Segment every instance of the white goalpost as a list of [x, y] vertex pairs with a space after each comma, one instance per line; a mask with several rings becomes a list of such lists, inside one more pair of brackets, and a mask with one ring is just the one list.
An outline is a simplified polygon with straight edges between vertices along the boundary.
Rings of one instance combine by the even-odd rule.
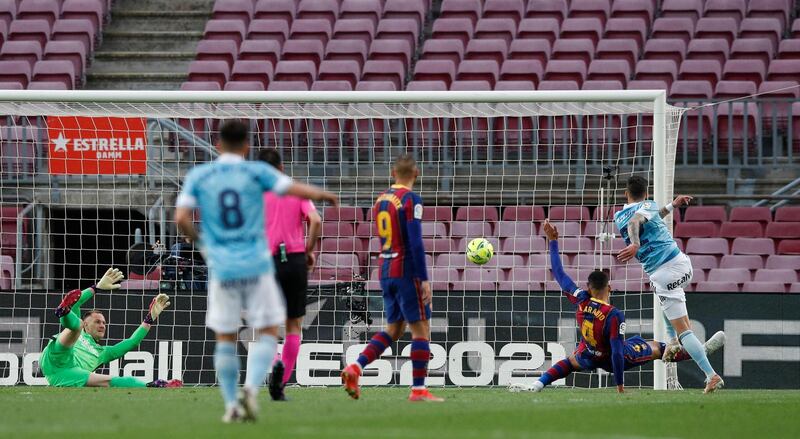
[[[280, 150], [288, 175], [338, 193], [345, 207], [335, 210], [320, 205], [324, 224], [317, 269], [313, 272], [295, 383], [302, 385], [336, 385], [340, 366], [353, 360], [371, 335], [383, 325], [381, 296], [375, 278], [375, 233], [369, 208], [377, 194], [390, 186], [389, 163], [400, 151], [413, 153], [422, 171], [416, 189], [425, 201], [424, 234], [433, 294], [431, 385], [482, 386], [531, 381], [574, 349], [577, 338], [573, 307], [562, 297], [549, 271], [549, 254], [539, 224], [548, 217], [562, 234], [563, 264], [579, 286], [595, 267], [611, 273], [612, 303], [626, 313], [628, 333], [664, 341], [666, 335], [661, 310], [638, 263], [620, 264], [613, 258], [623, 245], [611, 217], [622, 204], [625, 179], [633, 174], [649, 178], [653, 198], [660, 206], [672, 199], [676, 147], [681, 109], [667, 104], [664, 91], [319, 92], [48, 91], [4, 91], [0, 92], [0, 233], [0, 334], [11, 334], [0, 340], [0, 385], [45, 384], [37, 365], [40, 350], [59, 325], [51, 311], [68, 289], [90, 286], [111, 264], [124, 270], [127, 278], [122, 291], [99, 295], [84, 306], [107, 312], [110, 342], [125, 337], [141, 320], [142, 310], [157, 290], [171, 295], [173, 305], [137, 351], [108, 366], [107, 372], [152, 378], [181, 378], [189, 385], [214, 385], [212, 335], [204, 328], [206, 268], [198, 253], [179, 236], [172, 221], [175, 198], [188, 169], [215, 158], [218, 122], [232, 117], [248, 121], [251, 128], [251, 160], [267, 147]], [[409, 340], [403, 339], [366, 370], [366, 385], [404, 385], [410, 382]], [[626, 384], [665, 390], [678, 381], [674, 369], [657, 360], [652, 366], [626, 372]], [[464, 256], [467, 241], [482, 236], [494, 244], [495, 258], [485, 266], [473, 266]], [[603, 372], [576, 375], [557, 384], [578, 387], [607, 386], [611, 378]], [[239, 354], [243, 354], [253, 334], [243, 330]]]

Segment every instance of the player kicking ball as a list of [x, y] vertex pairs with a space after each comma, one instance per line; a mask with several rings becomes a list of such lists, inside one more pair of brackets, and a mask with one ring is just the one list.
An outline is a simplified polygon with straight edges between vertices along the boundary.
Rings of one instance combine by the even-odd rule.
[[106, 321], [104, 315], [99, 310], [90, 310], [81, 318], [80, 306], [90, 299], [99, 290], [111, 291], [120, 288], [119, 283], [124, 277], [118, 269], [110, 268], [96, 284], [84, 290], [73, 290], [66, 295], [55, 311], [64, 329], [60, 334], [53, 336], [42, 353], [40, 363], [43, 374], [50, 385], [60, 387], [182, 387], [181, 380], [157, 380], [150, 383], [146, 383], [134, 377], [120, 377], [94, 373], [99, 366], [122, 357], [128, 352], [136, 348], [144, 338], [163, 310], [170, 306], [169, 297], [164, 294], [157, 295], [152, 301], [143, 322], [131, 337], [111, 346], [105, 346], [98, 344], [106, 335]]
[[411, 357], [413, 373], [413, 383], [409, 401], [442, 402], [442, 398], [435, 397], [424, 387], [430, 355], [430, 325], [432, 292], [427, 274], [421, 224], [423, 209], [422, 200], [412, 189], [419, 172], [415, 161], [410, 154], [402, 154], [393, 162], [392, 173], [395, 183], [377, 198], [373, 211], [381, 246], [379, 269], [380, 282], [383, 293], [385, 315], [387, 322], [385, 330], [374, 335], [355, 363], [348, 365], [341, 373], [344, 388], [354, 400], [360, 397], [359, 379], [365, 367], [379, 357], [390, 344], [398, 340], [409, 326], [412, 334]]
[[[612, 372], [619, 393], [624, 393], [624, 371], [661, 358], [666, 344], [652, 340], [646, 341], [640, 336], [635, 336], [625, 339], [625, 315], [609, 303], [611, 289], [607, 274], [598, 270], [592, 272], [588, 278], [587, 290], [580, 289], [564, 271], [559, 253], [558, 242], [558, 231], [546, 220], [543, 229], [548, 240], [551, 262], [551, 270], [560, 287], [570, 302], [577, 306], [576, 319], [581, 335], [581, 341], [577, 348], [569, 357], [558, 362], [549, 369], [531, 386], [520, 384], [512, 384], [508, 390], [515, 391], [530, 390], [536, 392], [555, 381], [566, 377], [575, 371], [592, 371], [599, 368]], [[724, 338], [719, 331], [705, 346], [710, 354], [719, 349], [724, 344]], [[690, 357], [684, 352], [675, 356], [674, 361], [681, 361]]]
[[617, 255], [620, 261], [625, 262], [635, 258], [641, 263], [655, 289], [655, 293], [661, 303], [667, 323], [667, 331], [671, 341], [663, 356], [663, 361], [673, 361], [682, 349], [687, 352], [706, 376], [706, 385], [703, 393], [711, 393], [724, 386], [724, 382], [711, 365], [702, 344], [692, 331], [687, 309], [684, 287], [690, 283], [693, 275], [691, 262], [688, 256], [681, 252], [662, 219], [668, 215], [677, 207], [690, 202], [692, 197], [683, 195], [677, 196], [673, 202], [660, 209], [654, 201], [648, 199], [648, 181], [640, 176], [632, 176], [628, 179], [625, 194], [627, 201], [622, 210], [614, 214], [614, 220], [627, 246]]

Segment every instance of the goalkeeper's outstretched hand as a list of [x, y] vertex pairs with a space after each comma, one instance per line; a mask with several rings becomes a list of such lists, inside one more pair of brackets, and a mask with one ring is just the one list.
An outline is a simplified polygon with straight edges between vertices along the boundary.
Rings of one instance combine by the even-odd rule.
[[149, 311], [144, 320], [145, 323], [150, 324], [154, 324], [163, 310], [167, 308], [171, 305], [168, 295], [162, 293], [154, 297], [149, 307]]
[[111, 267], [106, 272], [98, 282], [95, 287], [103, 290], [112, 290], [120, 288], [120, 283], [124, 278], [124, 276], [120, 270], [115, 268]]

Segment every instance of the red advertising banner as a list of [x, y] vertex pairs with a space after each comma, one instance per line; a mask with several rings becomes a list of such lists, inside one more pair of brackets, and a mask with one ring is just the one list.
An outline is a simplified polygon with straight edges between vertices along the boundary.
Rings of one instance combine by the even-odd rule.
[[116, 175], [145, 174], [147, 165], [147, 145], [146, 120], [142, 118], [58, 116], [47, 116], [49, 143], [49, 172], [53, 174]]

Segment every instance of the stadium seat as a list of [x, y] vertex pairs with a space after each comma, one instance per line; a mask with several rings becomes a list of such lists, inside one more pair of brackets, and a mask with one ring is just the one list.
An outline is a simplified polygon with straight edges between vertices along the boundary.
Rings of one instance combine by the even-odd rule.
[[781, 282], [787, 284], [794, 283], [798, 281], [797, 271], [794, 269], [760, 269], [756, 271], [754, 281], [771, 282]]
[[613, 18], [608, 21], [605, 29], [604, 38], [609, 39], [626, 39], [635, 41], [639, 47], [643, 46], [647, 36], [648, 24], [640, 18]]
[[[389, 81], [359, 81], [356, 87], [356, 91], [395, 91], [397, 90], [393, 82]], [[369, 135], [373, 132], [376, 132], [372, 129], [369, 129], [370, 132], [363, 134]], [[357, 122], [363, 122], [362, 120]], [[369, 126], [368, 124], [363, 126]]]
[[529, 237], [515, 237], [507, 238], [502, 242], [501, 251], [506, 254], [518, 254], [525, 255], [535, 253], [547, 253], [547, 245], [544, 239], [538, 236], [531, 236]]
[[673, 39], [656, 39], [650, 38], [645, 44], [642, 58], [646, 60], [668, 60], [678, 65], [685, 59], [687, 48], [686, 43], [681, 39], [671, 38]]
[[464, 271], [462, 280], [453, 282], [453, 289], [457, 291], [496, 291], [498, 281], [505, 281], [505, 273], [501, 270], [486, 268], [467, 267]]
[[[777, 59], [800, 59], [800, 39], [785, 39], [780, 41], [777, 54]], [[763, 41], [765, 40], [759, 39], [755, 41]]]
[[380, 0], [343, 0], [341, 3], [339, 19], [341, 20], [356, 19], [365, 19], [370, 20], [375, 27], [383, 14], [383, 2]]
[[235, 41], [231, 40], [201, 40], [198, 44], [196, 49], [197, 53], [196, 59], [202, 61], [225, 61], [231, 69], [238, 56], [239, 50]]
[[497, 39], [504, 40], [508, 45], [512, 41], [517, 33], [517, 25], [512, 19], [492, 18], [483, 18], [478, 21], [475, 27], [473, 38], [480, 39]]
[[764, 267], [764, 263], [761, 256], [757, 255], [725, 255], [720, 262], [720, 268], [725, 269], [737, 269], [756, 270]]
[[630, 69], [633, 70], [639, 57], [639, 50], [640, 46], [635, 42], [630, 40], [606, 39], [602, 39], [598, 42], [594, 59], [609, 60], [613, 60], [618, 61], [622, 59], [627, 61]]
[[551, 60], [579, 60], [583, 62], [587, 65], [592, 61], [594, 55], [595, 47], [594, 43], [588, 39], [558, 39], [552, 47]]
[[449, 236], [447, 232], [447, 228], [445, 223], [439, 222], [422, 222], [422, 234], [423, 238], [445, 238]]
[[416, 51], [417, 45], [419, 38], [419, 29], [414, 20], [408, 19], [383, 19], [379, 22], [376, 34], [376, 39], [388, 39], [392, 40], [399, 39], [407, 41], [412, 51]]
[[[449, 88], [445, 81], [435, 80], [422, 80], [418, 81], [409, 81], [405, 89], [408, 91], [447, 91]], [[438, 118], [434, 124], [437, 128], [441, 127], [441, 123], [437, 123], [441, 120]], [[414, 123], [418, 123], [418, 121], [414, 121]]]
[[429, 206], [424, 208], [422, 220], [425, 221], [437, 221], [441, 222], [448, 223], [452, 222], [453, 218], [453, 214], [452, 209], [448, 206]]
[[316, 40], [321, 42], [324, 47], [332, 37], [333, 28], [330, 20], [324, 19], [301, 19], [298, 12], [298, 18], [293, 21], [290, 28], [289, 39], [306, 40]]
[[403, 63], [404, 70], [408, 70], [411, 62], [412, 54], [411, 49], [406, 40], [390, 40], [374, 40], [370, 48], [369, 55], [369, 60], [388, 61], [399, 61]]
[[533, 236], [537, 235], [537, 230], [536, 223], [529, 221], [504, 221], [497, 222], [496, 232], [495, 235], [501, 238], [507, 238], [521, 236]]
[[721, 64], [713, 60], [697, 60], [687, 59], [680, 66], [678, 75], [678, 79], [683, 80], [694, 80], [707, 81], [712, 87], [716, 87], [716, 83], [720, 80], [722, 72]]
[[445, 89], [449, 88], [450, 83], [455, 79], [456, 73], [456, 69], [455, 65], [452, 61], [444, 60], [427, 60], [423, 59], [416, 63], [413, 77], [414, 81], [442, 81], [445, 85]]
[[757, 221], [764, 225], [772, 220], [772, 213], [768, 207], [734, 207], [730, 213], [730, 222], [747, 221]]
[[740, 291], [738, 283], [727, 281], [707, 281], [705, 282], [699, 282], [694, 288], [693, 292], [705, 292], [728, 293], [735, 293]]
[[661, 17], [678, 18], [686, 18], [696, 22], [703, 14], [703, 0], [664, 0], [661, 6]]
[[775, 222], [767, 224], [765, 236], [769, 238], [784, 239], [796, 239], [800, 238], [800, 222]]
[[296, 19], [320, 19], [329, 21], [331, 25], [335, 22], [339, 14], [339, 1], [335, 0], [300, 0], [297, 7]]
[[726, 40], [729, 46], [731, 45], [737, 34], [738, 28], [738, 24], [733, 18], [727, 17], [712, 18], [704, 17], [697, 22], [694, 38], [709, 39], [715, 39], [720, 38]]
[[782, 0], [761, 0], [754, 2], [748, 2], [747, 17], [752, 18], [773, 18], [780, 21], [782, 33], [788, 23], [790, 15], [790, 8], [788, 3]]
[[543, 291], [543, 281], [551, 277], [546, 269], [542, 268], [537, 268], [517, 267], [510, 270], [505, 281], [498, 282], [498, 289], [502, 291], [517, 291], [521, 292], [538, 291]]
[[739, 268], [725, 269], [727, 268], [720, 268], [716, 269], [711, 269], [706, 280], [712, 282], [734, 282], [740, 285], [752, 281], [752, 274], [747, 270], [743, 270]]
[[589, 208], [585, 206], [550, 206], [548, 217], [552, 221], [588, 221], [592, 218], [589, 213]]
[[637, 64], [635, 70], [634, 79], [640, 81], [662, 81], [668, 89], [671, 86], [672, 82], [676, 80], [678, 75], [678, 69], [676, 64], [670, 60], [641, 60]]
[[57, 41], [72, 40], [76, 40], [81, 42], [86, 50], [87, 56], [93, 51], [96, 38], [96, 30], [88, 20], [78, 19], [71, 20], [63, 19], [56, 21], [52, 29], [51, 40]]
[[12, 41], [36, 41], [43, 48], [50, 38], [51, 32], [51, 27], [47, 20], [38, 19], [32, 20], [16, 19], [10, 23], [7, 40]]
[[503, 64], [500, 71], [500, 79], [504, 81], [525, 81], [536, 87], [544, 76], [544, 70], [541, 63], [531, 60], [526, 60], [514, 59], [512, 60], [506, 60]]
[[778, 245], [777, 254], [784, 255], [800, 255], [800, 240], [782, 240]]
[[508, 53], [508, 45], [504, 40], [496, 39], [473, 39], [468, 42], [465, 54], [465, 59], [470, 60], [484, 60], [493, 61], [500, 65], [505, 61]]
[[717, 223], [703, 221], [701, 222], [686, 222], [678, 223], [675, 228], [674, 237], [679, 238], [711, 238], [719, 236]]
[[783, 282], [760, 281], [754, 281], [743, 284], [741, 292], [746, 293], [786, 293], [786, 286]]
[[235, 42], [238, 49], [245, 37], [246, 37], [247, 31], [247, 27], [244, 22], [237, 20], [218, 20], [212, 19], [207, 22], [205, 28], [203, 35], [203, 40], [230, 40]]
[[266, 61], [270, 63], [274, 68], [280, 58], [281, 48], [280, 44], [276, 41], [272, 40], [247, 40], [242, 42], [239, 51], [238, 59], [245, 60]]
[[691, 259], [692, 266], [695, 271], [707, 271], [711, 269], [719, 268], [719, 262], [715, 256], [711, 255], [693, 254], [690, 259]]
[[180, 90], [191, 91], [195, 90], [202, 91], [216, 91], [223, 90], [219, 82], [215, 81], [188, 81], [181, 84]]
[[560, 24], [556, 19], [550, 18], [526, 18], [520, 23], [516, 38], [524, 40], [546, 40], [551, 46], [557, 40], [560, 33]]
[[423, 44], [421, 59], [424, 60], [442, 60], [451, 61], [455, 67], [457, 65], [463, 60], [465, 50], [463, 42], [458, 39], [429, 39]]
[[485, 0], [484, 4], [483, 17], [491, 19], [509, 19], [514, 21], [515, 25], [519, 23], [525, 12], [525, 1], [521, 0]]
[[350, 206], [342, 206], [338, 207], [325, 207], [322, 211], [322, 217], [324, 221], [339, 222], [354, 222], [363, 223], [365, 220], [363, 211], [360, 207]]
[[450, 224], [450, 234], [452, 238], [469, 238], [488, 237], [493, 236], [492, 228], [489, 223], [478, 221], [455, 221]]
[[101, 3], [94, 0], [65, 0], [62, 5], [61, 10], [61, 19], [82, 19], [89, 20], [97, 31], [102, 30], [104, 20], [103, 7]]
[[669, 92], [670, 99], [681, 100], [699, 100], [710, 99], [714, 93], [710, 83], [706, 81], [679, 80], [672, 83]]
[[321, 63], [318, 75], [318, 80], [325, 81], [345, 81], [349, 83], [352, 90], [361, 77], [361, 70], [357, 61], [350, 61], [326, 60]]
[[784, 255], [769, 255], [764, 268], [773, 269], [788, 269], [797, 270], [800, 265], [800, 256]]
[[[491, 84], [487, 81], [481, 80], [456, 80], [451, 83], [450, 90], [453, 91], [490, 91], [493, 89]], [[472, 129], [462, 128], [458, 130], [457, 136], [469, 136], [470, 134], [461, 131], [471, 131], [472, 136], [483, 136], [484, 139], [486, 135], [486, 129], [480, 129], [479, 125], [477, 129]], [[488, 122], [484, 118], [480, 118], [479, 121], [484, 124]], [[464, 142], [459, 144], [464, 145]]]
[[727, 238], [745, 237], [750, 238], [759, 238], [764, 237], [764, 233], [762, 224], [758, 222], [742, 221], [738, 221], [736, 222], [724, 222], [721, 226], [719, 236]]
[[402, 88], [406, 74], [401, 61], [383, 60], [368, 60], [364, 66], [361, 80], [370, 81], [389, 81], [393, 83], [398, 91]]
[[492, 88], [500, 76], [500, 72], [499, 67], [497, 63], [491, 61], [479, 60], [465, 60], [460, 63], [456, 76], [456, 79], [460, 81], [487, 81]]
[[733, 241], [731, 254], [748, 255], [760, 255], [765, 256], [775, 254], [775, 245], [773, 240], [769, 238], [735, 238]]
[[367, 58], [367, 46], [363, 41], [353, 40], [338, 40], [334, 39], [329, 42], [325, 49], [325, 60], [348, 61], [356, 61], [361, 69], [362, 68]]
[[728, 219], [724, 206], [689, 206], [686, 210], [683, 216], [683, 221], [711, 221], [720, 224]]
[[224, 90], [229, 91], [262, 91], [266, 90], [263, 82], [259, 81], [237, 81], [233, 80], [227, 82], [224, 87]]
[[[552, 60], [545, 66], [545, 73], [543, 79], [550, 81], [574, 81], [578, 88], [582, 84], [586, 77], [587, 71], [587, 67], [584, 62], [575, 60]], [[541, 83], [539, 87], [541, 89]]]
[[34, 64], [42, 58], [43, 53], [43, 49], [37, 41], [8, 41], [0, 46], [0, 60], [5, 61], [12, 61], [16, 60], [21, 61], [26, 61], [32, 68]]
[[503, 211], [502, 219], [505, 221], [541, 221], [546, 218], [544, 208], [540, 206], [508, 206]]
[[[33, 176], [34, 172], [34, 165], [36, 157], [35, 147], [36, 149], [35, 139], [33, 131], [30, 127], [22, 126], [12, 126], [0, 131], [0, 155], [4, 158], [0, 163], [0, 172], [6, 176], [21, 177]], [[16, 257], [16, 240], [14, 234], [6, 233], [2, 233], [2, 252], [7, 255]], [[4, 216], [8, 217], [5, 211], [3, 211]], [[0, 226], [4, 225], [0, 222]]]
[[367, 45], [371, 44], [375, 36], [376, 26], [374, 22], [368, 19], [341, 19], [335, 22], [333, 30], [333, 40], [358, 40], [362, 41]]
[[696, 254], [703, 255], [709, 255], [722, 256], [730, 253], [727, 240], [723, 238], [691, 238], [687, 240], [686, 249], [686, 253], [692, 255]]
[[593, 60], [589, 66], [587, 77], [588, 80], [605, 81], [618, 81], [622, 87], [625, 87], [628, 79], [631, 75], [631, 70], [629, 64], [611, 60]]
[[238, 60], [234, 65], [231, 71], [230, 80], [235, 81], [253, 81], [260, 82], [265, 90], [268, 86], [273, 77], [273, 65], [267, 61], [247, 60]]
[[602, 36], [603, 34], [603, 25], [599, 18], [566, 18], [561, 25], [561, 29], [560, 38], [581, 39], [590, 39], [596, 45]]
[[655, 14], [655, 5], [653, 2], [645, 1], [645, 2], [634, 0], [614, 0], [611, 5], [611, 9], [610, 18], [636, 18], [642, 20], [649, 29]]
[[800, 206], [783, 206], [776, 209], [775, 213], [775, 217], [774, 221], [779, 222], [800, 222]]
[[746, 9], [746, 0], [707, 0], [705, 3], [704, 16], [709, 17], [724, 17], [733, 19], [738, 23], [743, 19]]
[[17, 2], [18, 4], [16, 19], [42, 19], [47, 21], [51, 27], [60, 15], [61, 4], [62, 2], [54, 0], [30, 0], [22, 2]]
[[[623, 90], [624, 88], [623, 83], [617, 80], [591, 80], [587, 79], [581, 86], [581, 90]], [[596, 131], [589, 135], [592, 138], [600, 133]], [[616, 134], [616, 131], [608, 130], [612, 135]]]
[[679, 39], [688, 45], [695, 32], [695, 21], [686, 17], [667, 17], [663, 16], [654, 21], [653, 26], [653, 30], [650, 36], [651, 39]]
[[427, 0], [387, 0], [384, 5], [383, 19], [381, 21], [389, 19], [410, 19], [414, 21], [418, 29], [420, 28], [425, 19], [426, 10], [430, 8], [430, 4], [425, 1]]
[[472, 21], [466, 18], [455, 18], [451, 19], [445, 18], [440, 18], [433, 22], [432, 33], [432, 38], [437, 39], [456, 39], [461, 41], [465, 46], [472, 37], [474, 32], [475, 25], [473, 25]]
[[309, 88], [317, 76], [317, 71], [316, 66], [313, 61], [279, 61], [275, 68], [274, 77], [272, 78], [276, 81], [296, 81], [305, 82]]
[[274, 19], [284, 21], [290, 26], [296, 15], [297, 2], [294, 0], [259, 0], [255, 5], [254, 14], [254, 18], [259, 19]]
[[71, 61], [61, 60], [44, 60], [36, 63], [34, 66], [31, 79], [34, 81], [41, 81], [62, 82], [66, 87], [66, 89], [71, 90], [75, 88], [77, 78], [74, 66]]
[[760, 60], [764, 66], [764, 74], [762, 74], [762, 80], [766, 73], [766, 66], [768, 66], [774, 56], [775, 51], [768, 40], [760, 38], [739, 38], [734, 41], [730, 51], [729, 58], [732, 60]]
[[751, 39], [752, 38], [761, 38], [769, 40], [772, 46], [772, 52], [778, 49], [778, 44], [782, 37], [783, 30], [779, 20], [774, 18], [752, 18], [748, 17], [742, 21], [739, 30], [739, 38]]
[[[745, 90], [741, 90], [741, 93], [748, 93], [742, 96], [745, 96], [756, 93], [757, 86], [763, 81], [766, 75], [766, 68], [762, 60], [756, 59], [731, 59], [725, 65], [722, 74], [722, 78], [723, 82], [728, 81], [744, 81], [752, 83], [752, 93], [749, 89]], [[718, 91], [720, 84], [717, 84]], [[739, 91], [734, 93], [740, 93]]]
[[277, 80], [271, 82], [268, 87], [268, 91], [307, 91], [310, 89], [308, 83], [305, 81], [289, 81]]
[[457, 221], [484, 221], [492, 223], [499, 221], [498, 208], [491, 206], [462, 206], [457, 209], [455, 219]]
[[212, 13], [212, 19], [233, 19], [242, 21], [247, 25], [253, 17], [254, 13], [254, 3], [250, 0], [216, 0], [213, 6]]
[[527, 5], [525, 14], [526, 18], [551, 18], [555, 19], [560, 23], [568, 16], [568, 4], [567, 0], [529, 0]]
[[256, 19], [251, 21], [246, 34], [247, 40], [271, 40], [276, 42], [281, 45], [289, 38], [290, 28], [290, 22], [282, 20], [272, 19]]
[[695, 39], [690, 42], [687, 48], [686, 59], [699, 60], [711, 60], [716, 62], [720, 65], [724, 65], [729, 56], [730, 47], [730, 43], [723, 39], [715, 38], [717, 39]]
[[441, 4], [440, 17], [443, 18], [466, 18], [472, 21], [473, 25], [477, 23], [478, 19], [482, 16], [482, 5], [480, 0], [443, 0]]

